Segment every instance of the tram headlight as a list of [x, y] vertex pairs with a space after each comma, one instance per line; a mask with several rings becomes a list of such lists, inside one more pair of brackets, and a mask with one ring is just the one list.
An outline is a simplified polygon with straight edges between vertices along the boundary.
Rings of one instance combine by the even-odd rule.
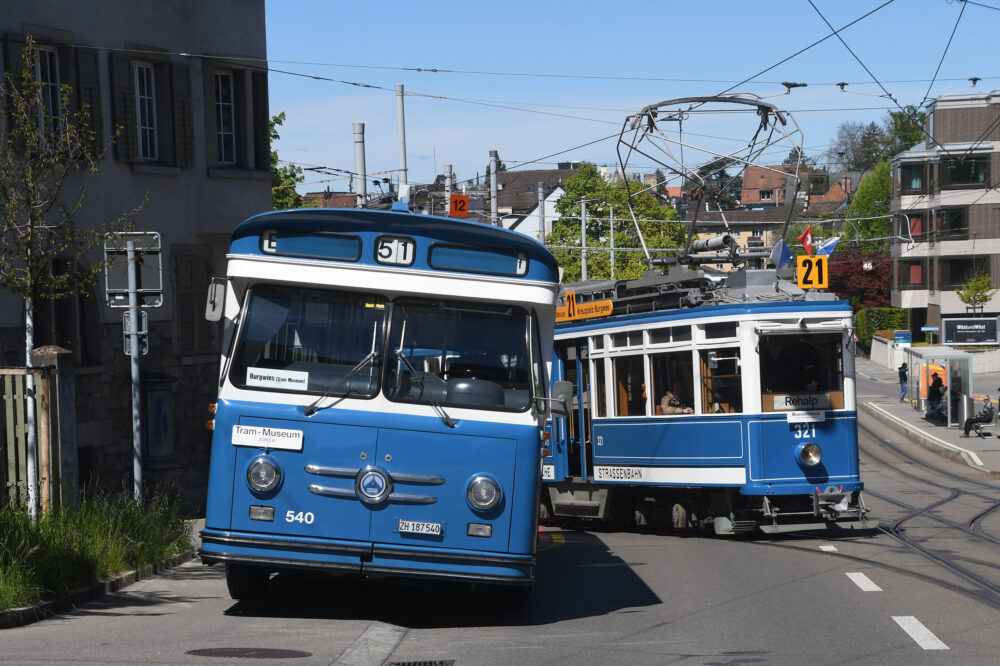
[[467, 490], [467, 500], [474, 509], [481, 511], [486, 511], [496, 506], [500, 501], [502, 497], [502, 492], [498, 483], [490, 477], [482, 475], [476, 475], [469, 483]]
[[266, 456], [258, 456], [249, 466], [247, 470], [247, 479], [249, 484], [254, 491], [260, 493], [266, 493], [277, 489], [281, 482], [282, 474], [280, 466], [272, 459]]
[[798, 460], [802, 465], [810, 467], [818, 465], [822, 459], [822, 450], [817, 444], [809, 442], [800, 446], [798, 450]]

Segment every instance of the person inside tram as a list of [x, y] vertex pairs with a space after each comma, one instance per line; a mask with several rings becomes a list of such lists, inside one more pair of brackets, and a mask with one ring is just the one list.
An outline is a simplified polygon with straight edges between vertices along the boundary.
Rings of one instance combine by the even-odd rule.
[[689, 414], [693, 413], [693, 408], [689, 397], [681, 380], [675, 378], [671, 390], [666, 392], [660, 401], [660, 414]]

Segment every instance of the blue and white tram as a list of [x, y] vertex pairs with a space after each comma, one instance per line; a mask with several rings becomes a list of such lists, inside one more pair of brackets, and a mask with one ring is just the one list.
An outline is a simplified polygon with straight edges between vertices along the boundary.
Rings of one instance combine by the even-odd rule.
[[569, 380], [576, 388], [570, 419], [554, 418], [551, 452], [543, 461], [543, 516], [633, 519], [640, 525], [713, 528], [717, 534], [748, 533], [756, 528], [768, 532], [838, 527], [869, 528], [859, 475], [852, 311], [847, 302], [834, 300], [831, 294], [808, 293], [764, 270], [738, 271], [722, 284], [713, 284], [699, 271], [686, 271], [685, 276], [655, 280], [650, 272], [641, 280], [567, 285], [557, 317], [552, 380]]
[[307, 209], [263, 214], [247, 220], [232, 233], [224, 298], [209, 295], [224, 323], [224, 341], [214, 425], [206, 519], [200, 556], [207, 563], [225, 562], [229, 589], [234, 599], [261, 595], [273, 571], [307, 569], [385, 577], [440, 579], [503, 585], [509, 591], [528, 591], [533, 580], [542, 437], [548, 412], [545, 396], [558, 288], [557, 265], [547, 249], [522, 234], [471, 222], [388, 211]]

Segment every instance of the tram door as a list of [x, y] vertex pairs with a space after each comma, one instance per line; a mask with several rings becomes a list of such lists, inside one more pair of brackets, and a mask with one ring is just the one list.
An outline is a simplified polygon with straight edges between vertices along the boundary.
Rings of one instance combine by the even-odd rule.
[[591, 478], [592, 473], [591, 431], [589, 398], [591, 385], [588, 360], [589, 354], [586, 338], [564, 341], [559, 353], [564, 369], [565, 379], [574, 385], [574, 395], [570, 411], [570, 416], [566, 421], [567, 477]]

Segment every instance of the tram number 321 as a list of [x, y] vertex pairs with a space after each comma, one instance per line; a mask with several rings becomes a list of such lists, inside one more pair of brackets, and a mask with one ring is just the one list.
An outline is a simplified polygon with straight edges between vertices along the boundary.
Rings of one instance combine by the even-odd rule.
[[792, 428], [794, 432], [794, 437], [797, 439], [815, 437], [816, 433], [815, 424], [792, 424]]
[[813, 288], [820, 289], [826, 289], [828, 285], [829, 274], [828, 267], [828, 255], [817, 255], [815, 256], [799, 256], [797, 262], [797, 283], [800, 288], [805, 289]]

